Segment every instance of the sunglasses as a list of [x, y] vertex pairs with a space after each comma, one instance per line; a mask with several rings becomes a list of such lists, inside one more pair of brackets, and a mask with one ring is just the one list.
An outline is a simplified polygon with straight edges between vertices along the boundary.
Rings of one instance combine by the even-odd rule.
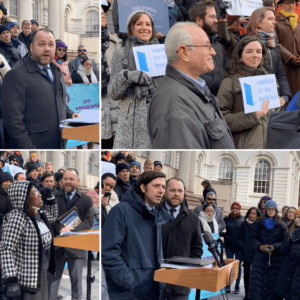
[[59, 49], [59, 48], [56, 50], [65, 52], [67, 51], [63, 48]]
[[213, 198], [207, 198], [207, 200], [211, 200], [215, 201], [215, 199]]
[[88, 50], [84, 49], [80, 49], [80, 50], [77, 51], [79, 52], [86, 52]]
[[10, 161], [17, 162], [17, 159], [14, 159]]

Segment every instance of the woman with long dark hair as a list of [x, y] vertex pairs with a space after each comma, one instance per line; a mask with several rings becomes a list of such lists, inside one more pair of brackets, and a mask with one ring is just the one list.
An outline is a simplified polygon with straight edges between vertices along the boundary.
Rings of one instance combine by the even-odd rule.
[[287, 211], [285, 216], [282, 219], [282, 220], [288, 227], [289, 230], [294, 224], [295, 222], [295, 214], [297, 210], [297, 208], [293, 207], [289, 207]]
[[277, 204], [274, 200], [270, 200], [265, 203], [265, 213], [254, 222], [253, 229], [253, 234], [251, 237], [251, 243], [254, 250], [255, 250], [253, 264], [250, 276], [250, 280], [248, 298], [258, 300], [275, 300], [279, 298], [274, 293], [279, 273], [282, 266], [282, 256], [281, 247], [287, 239], [288, 235], [288, 230], [286, 224], [282, 222], [278, 214], [278, 208]]
[[249, 286], [250, 274], [252, 264], [254, 255], [254, 251], [253, 251], [250, 238], [253, 233], [253, 226], [254, 222], [261, 214], [259, 210], [255, 207], [251, 207], [247, 212], [245, 217], [245, 221], [241, 224], [239, 232], [239, 237], [240, 241], [239, 242], [242, 249], [241, 261], [243, 261], [244, 286], [245, 290], [245, 300], [248, 299], [247, 295], [249, 290]]

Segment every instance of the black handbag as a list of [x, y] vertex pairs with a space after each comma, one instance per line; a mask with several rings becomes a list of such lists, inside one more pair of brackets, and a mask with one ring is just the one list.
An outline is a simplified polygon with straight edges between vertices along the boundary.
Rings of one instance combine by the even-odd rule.
[[[284, 111], [272, 112], [269, 117], [267, 129], [267, 141], [266, 145], [267, 149], [300, 149], [300, 110], [299, 109], [292, 111]], [[300, 107], [300, 95], [298, 95], [297, 102], [297, 106]]]

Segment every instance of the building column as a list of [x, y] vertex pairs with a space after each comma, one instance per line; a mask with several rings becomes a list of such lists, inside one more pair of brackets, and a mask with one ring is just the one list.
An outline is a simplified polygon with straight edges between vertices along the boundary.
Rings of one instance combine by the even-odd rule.
[[44, 163], [46, 162], [46, 151], [41, 151], [40, 157], [40, 161]]
[[27, 159], [28, 157], [29, 159], [29, 151], [20, 151], [20, 152], [22, 155], [24, 162], [23, 166], [24, 164], [25, 166]]
[[82, 176], [83, 180], [82, 185], [87, 187], [88, 185], [87, 179], [88, 163], [88, 153], [89, 153], [88, 151], [84, 151], [83, 154], [83, 159], [82, 163], [83, 167], [83, 178]]
[[58, 170], [61, 166], [61, 152], [55, 151], [51, 151], [51, 160], [53, 168], [53, 171], [54, 173], [58, 171]]
[[79, 173], [79, 177], [81, 182], [80, 183], [81, 185], [85, 185], [83, 183], [83, 152], [81, 151], [77, 151], [75, 154], [75, 168]]
[[161, 151], [151, 151], [149, 152], [149, 156], [148, 158], [154, 162], [155, 161], [159, 161], [163, 162], [162, 161], [163, 152]]
[[[27, 2], [30, 2], [28, 1], [22, 0], [24, 1], [18, 1], [18, 5], [19, 23], [21, 29], [22, 22], [25, 20], [31, 21], [29, 20], [31, 20], [33, 16], [32, 9], [32, 4]], [[8, 8], [8, 5], [5, 7]]]
[[181, 179], [182, 179], [186, 186], [186, 188], [189, 192], [189, 179], [190, 171], [191, 155], [191, 151], [180, 151], [179, 168], [177, 171], [177, 175], [176, 176]]
[[63, 0], [59, 0], [59, 20], [60, 18], [59, 27], [59, 39], [65, 42], [64, 40], [65, 24], [64, 14], [65, 10], [64, 3], [65, 1]]
[[195, 192], [194, 188], [195, 178], [196, 162], [196, 158], [197, 152], [195, 151], [191, 151], [190, 164], [189, 176], [188, 189], [189, 191], [194, 193]]
[[[52, 30], [56, 39], [58, 39], [59, 35], [59, 25], [61, 21], [60, 18], [60, 7], [61, 6], [57, 5], [57, 1], [49, 0], [48, 1], [48, 29]], [[24, 2], [26, 2], [25, 0]]]

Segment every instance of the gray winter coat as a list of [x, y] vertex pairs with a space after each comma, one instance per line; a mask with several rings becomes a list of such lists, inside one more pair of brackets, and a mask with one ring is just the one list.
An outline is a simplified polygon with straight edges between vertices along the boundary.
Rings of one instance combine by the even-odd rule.
[[[217, 207], [217, 200], [216, 203], [214, 205], [214, 209], [216, 220], [218, 224], [219, 229], [219, 233], [220, 233], [224, 230], [226, 226], [223, 215], [222, 210]], [[203, 210], [203, 207], [206, 203], [204, 200], [203, 205], [201, 205], [197, 206], [194, 210], [195, 213], [199, 216], [201, 211]]]
[[128, 67], [128, 60], [125, 48], [120, 49], [115, 51], [112, 60], [111, 79], [108, 88], [108, 93], [113, 100], [121, 100], [120, 105], [120, 109], [118, 119], [118, 124], [114, 146], [115, 149], [148, 149], [152, 148], [150, 139], [147, 128], [147, 116], [150, 98], [148, 97], [137, 98], [134, 91], [135, 84], [125, 78], [124, 73]]
[[154, 149], [234, 149], [233, 139], [229, 129], [219, 109], [219, 102], [217, 98], [212, 95], [206, 86], [205, 95], [196, 84], [172, 66], [167, 65], [166, 74], [155, 92], [150, 105], [148, 117], [148, 130]]
[[[78, 55], [75, 59], [69, 62], [68, 67], [69, 67], [70, 75], [71, 75], [78, 70], [78, 69], [81, 64], [81, 62]], [[92, 67], [93, 71], [94, 72], [98, 82], [99, 82], [99, 71], [97, 63], [94, 60], [90, 59], [92, 63]], [[88, 59], [88, 56], [87, 57]]]

